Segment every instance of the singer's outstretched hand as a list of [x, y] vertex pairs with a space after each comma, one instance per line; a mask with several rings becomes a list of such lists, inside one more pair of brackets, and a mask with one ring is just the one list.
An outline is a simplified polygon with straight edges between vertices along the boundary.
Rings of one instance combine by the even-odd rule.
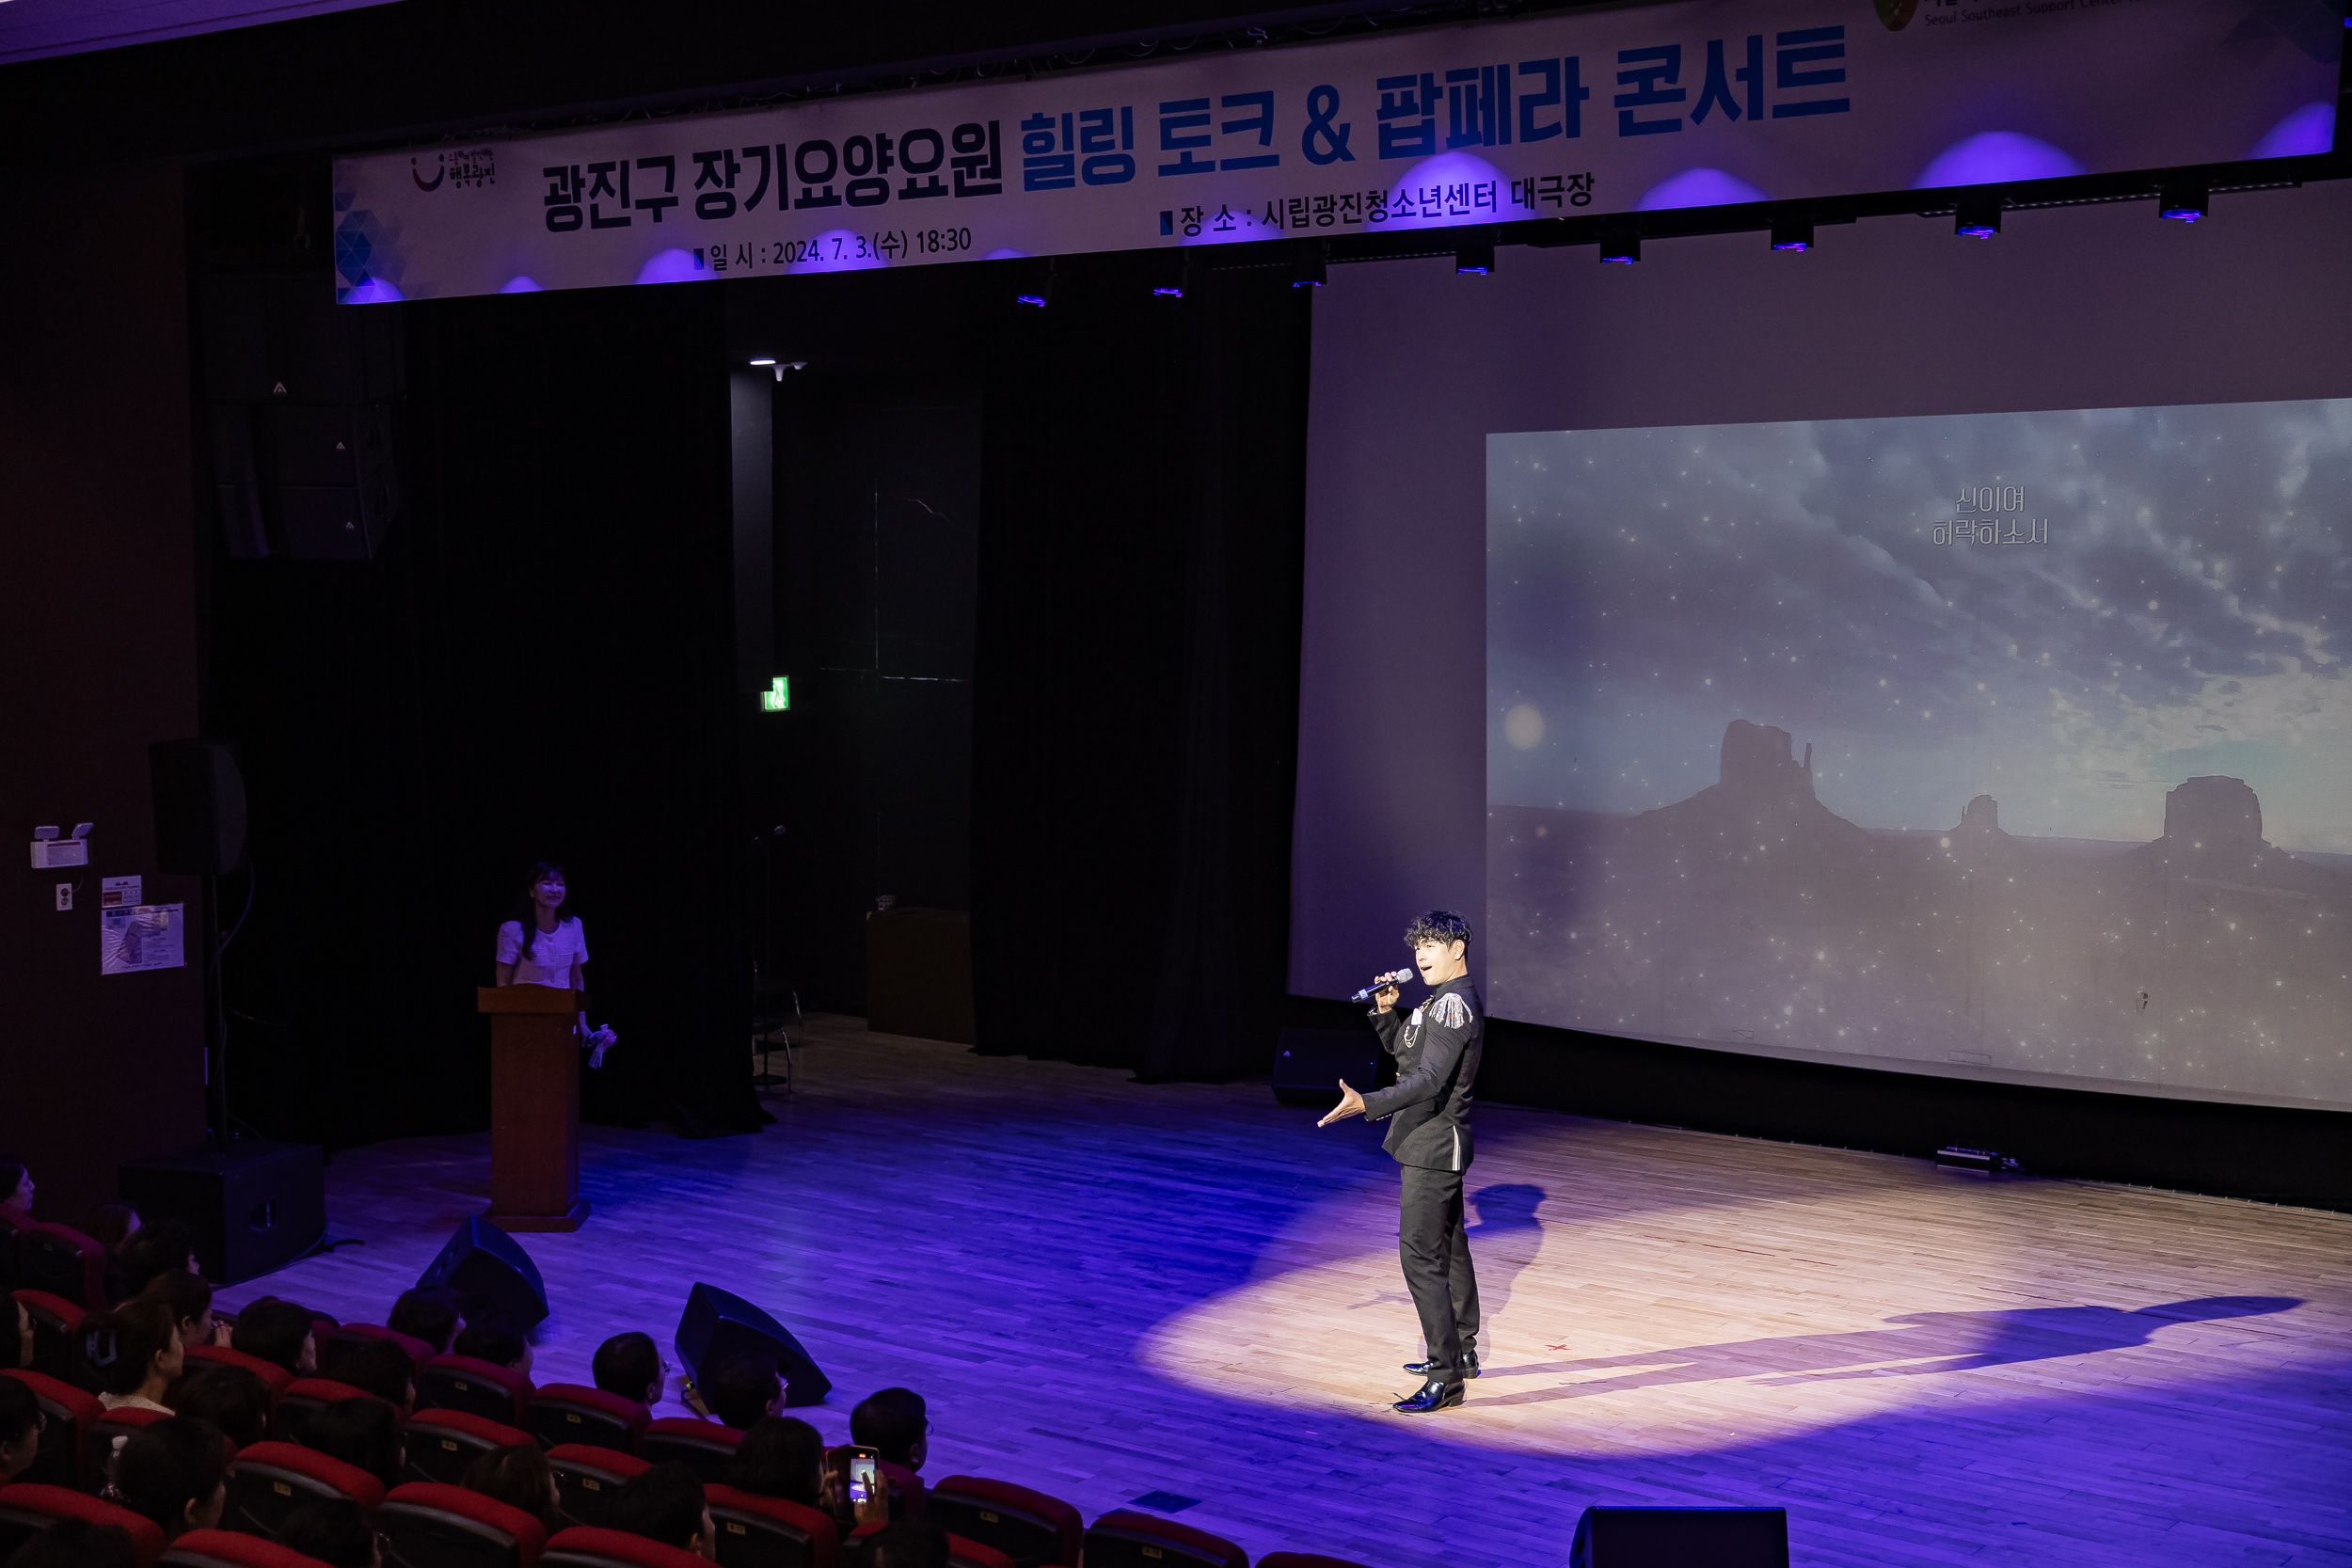
[[1359, 1093], [1345, 1084], [1344, 1080], [1339, 1080], [1343, 1096], [1338, 1105], [1329, 1113], [1319, 1120], [1317, 1126], [1322, 1127], [1364, 1112], [1365, 1104]]

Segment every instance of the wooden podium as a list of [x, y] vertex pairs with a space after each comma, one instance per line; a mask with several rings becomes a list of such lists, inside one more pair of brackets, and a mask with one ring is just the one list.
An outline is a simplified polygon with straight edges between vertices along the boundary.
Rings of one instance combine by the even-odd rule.
[[579, 1194], [579, 1070], [575, 1026], [587, 996], [567, 989], [517, 984], [479, 989], [479, 1011], [492, 1017], [493, 1093], [492, 1201], [485, 1218], [506, 1231], [574, 1231], [584, 1222], [590, 1206]]

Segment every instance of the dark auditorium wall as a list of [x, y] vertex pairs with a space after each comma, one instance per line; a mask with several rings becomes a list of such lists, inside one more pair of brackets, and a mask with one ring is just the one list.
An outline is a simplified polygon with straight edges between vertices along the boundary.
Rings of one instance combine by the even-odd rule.
[[[0, 906], [0, 1147], [22, 1153], [39, 1184], [35, 1216], [72, 1223], [90, 1202], [114, 1196], [116, 1165], [192, 1144], [204, 1134], [201, 935], [187, 932], [187, 968], [102, 977], [97, 911], [101, 877], [141, 874], [149, 901], [199, 903], [198, 879], [157, 875], [146, 751], [150, 740], [195, 735], [199, 726], [189, 487], [183, 182], [176, 166], [151, 164], [108, 170], [104, 179], [17, 177], [0, 214], [0, 800], [5, 800], [14, 891]], [[91, 864], [74, 871], [34, 872], [20, 859], [35, 824], [93, 821]], [[56, 911], [54, 885], [77, 883], [72, 911]]]

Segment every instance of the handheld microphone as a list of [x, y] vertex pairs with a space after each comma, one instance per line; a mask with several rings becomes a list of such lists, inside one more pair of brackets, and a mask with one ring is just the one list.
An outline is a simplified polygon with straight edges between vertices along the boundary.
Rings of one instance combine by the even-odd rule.
[[1376, 977], [1373, 984], [1352, 994], [1349, 1001], [1360, 1002], [1372, 999], [1379, 990], [1414, 977], [1415, 972], [1409, 969], [1401, 969], [1393, 973]]

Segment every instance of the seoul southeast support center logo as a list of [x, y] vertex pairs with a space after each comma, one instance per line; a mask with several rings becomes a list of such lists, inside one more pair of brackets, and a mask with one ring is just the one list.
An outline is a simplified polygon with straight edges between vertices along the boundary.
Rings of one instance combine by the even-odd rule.
[[411, 155], [411, 178], [418, 191], [434, 192], [447, 185], [453, 188], [480, 188], [496, 183], [495, 150], [488, 146], [466, 150], [418, 153]]
[[1873, 8], [1880, 21], [1888, 31], [1902, 31], [1915, 17], [1919, 0], [1872, 0]]

